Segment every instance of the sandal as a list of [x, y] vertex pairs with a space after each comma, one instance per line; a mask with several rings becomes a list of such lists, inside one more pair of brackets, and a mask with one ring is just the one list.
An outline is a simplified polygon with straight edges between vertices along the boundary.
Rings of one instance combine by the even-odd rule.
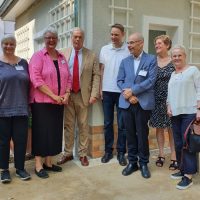
[[156, 161], [156, 166], [160, 167], [164, 167], [163, 166], [165, 160], [165, 157], [158, 156], [157, 160]]
[[171, 164], [169, 166], [169, 170], [175, 170], [179, 168], [178, 165], [177, 160], [171, 160]]
[[26, 153], [25, 157], [25, 161], [31, 160], [35, 158], [34, 157], [31, 153]]
[[14, 163], [14, 155], [10, 155], [9, 159], [9, 163]]

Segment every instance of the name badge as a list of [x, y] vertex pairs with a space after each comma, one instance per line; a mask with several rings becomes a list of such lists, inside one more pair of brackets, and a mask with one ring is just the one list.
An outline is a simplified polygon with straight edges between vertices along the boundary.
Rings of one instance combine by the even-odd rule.
[[19, 65], [16, 65], [15, 68], [17, 70], [24, 70], [23, 66]]
[[140, 75], [146, 77], [147, 73], [148, 72], [144, 70], [140, 70], [138, 75]]
[[62, 60], [61, 63], [64, 64], [65, 64], [65, 60]]

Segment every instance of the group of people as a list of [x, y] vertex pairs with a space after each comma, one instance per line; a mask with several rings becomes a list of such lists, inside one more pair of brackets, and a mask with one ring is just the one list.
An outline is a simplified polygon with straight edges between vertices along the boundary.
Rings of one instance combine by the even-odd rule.
[[[102, 101], [104, 118], [105, 153], [101, 159], [101, 163], [108, 163], [113, 157], [114, 132], [113, 126], [115, 107], [117, 112], [118, 135], [117, 142], [117, 158], [120, 165], [125, 166], [121, 174], [127, 176], [140, 169], [142, 177], [150, 179], [151, 175], [148, 167], [149, 159], [149, 126], [156, 128], [156, 134], [159, 150], [159, 154], [155, 164], [161, 168], [165, 162], [164, 148], [165, 128], [168, 132], [171, 151], [171, 161], [169, 169], [178, 171], [172, 174], [170, 178], [182, 180], [175, 186], [179, 189], [185, 189], [193, 185], [192, 176], [197, 170], [196, 154], [185, 149], [183, 135], [187, 127], [193, 119], [200, 120], [200, 73], [197, 67], [187, 65], [186, 60], [186, 51], [183, 46], [177, 45], [172, 48], [170, 56], [168, 52], [171, 48], [172, 43], [168, 35], [157, 36], [154, 41], [156, 56], [144, 52], [144, 39], [141, 33], [137, 32], [130, 35], [127, 42], [124, 42], [125, 30], [121, 24], [114, 24], [110, 30], [111, 43], [101, 48], [99, 61], [93, 52], [83, 46], [85, 34], [81, 28], [74, 28], [72, 32], [72, 46], [62, 53], [55, 49], [58, 42], [58, 35], [54, 28], [48, 28], [43, 34], [45, 47], [33, 54], [29, 62], [15, 55], [16, 41], [14, 36], [5, 36], [1, 41], [3, 54], [0, 58], [0, 155], [1, 183], [8, 183], [12, 181], [9, 170], [9, 155], [11, 138], [14, 144], [14, 157], [16, 173], [22, 180], [29, 180], [31, 177], [24, 167], [28, 129], [28, 117], [31, 111], [32, 117], [32, 153], [35, 157], [35, 174], [41, 178], [49, 178], [49, 171], [59, 172], [63, 171], [61, 165], [73, 159], [73, 150], [76, 124], [78, 128], [78, 152], [80, 161], [83, 166], [89, 166], [89, 161], [87, 157], [88, 143], [88, 109], [90, 105], [95, 103], [100, 97]], [[60, 159], [54, 164], [51, 157], [62, 152], [63, 128], [64, 126], [64, 151]]]
[[[73, 157], [72, 153], [74, 138], [74, 131], [76, 118], [80, 133], [79, 141], [80, 147], [79, 151], [81, 164], [86, 167], [89, 163], [87, 158], [88, 132], [88, 106], [96, 101], [99, 95], [99, 91], [100, 75], [98, 62], [93, 52], [83, 47], [84, 37], [84, 32], [79, 28], [74, 28], [72, 35], [72, 40], [73, 48], [67, 50], [68, 57], [56, 50], [56, 46], [58, 42], [58, 35], [56, 30], [50, 27], [43, 33], [45, 47], [33, 54], [29, 64], [24, 60], [15, 55], [16, 41], [15, 37], [11, 35], [6, 36], [2, 39], [1, 43], [3, 54], [0, 60], [0, 67], [1, 71], [0, 80], [0, 132], [2, 133], [0, 137], [0, 156], [1, 182], [6, 183], [11, 181], [8, 162], [9, 160], [10, 144], [11, 138], [14, 144], [14, 154], [16, 173], [22, 180], [29, 180], [31, 177], [24, 167], [28, 129], [28, 118], [30, 110], [32, 115], [32, 153], [35, 157], [35, 174], [41, 178], [49, 178], [48, 171], [61, 172], [62, 168], [52, 163], [52, 156], [59, 154], [62, 150], [63, 122], [63, 118], [65, 115], [66, 141], [66, 151]], [[64, 105], [68, 105], [67, 106], [64, 112]]]

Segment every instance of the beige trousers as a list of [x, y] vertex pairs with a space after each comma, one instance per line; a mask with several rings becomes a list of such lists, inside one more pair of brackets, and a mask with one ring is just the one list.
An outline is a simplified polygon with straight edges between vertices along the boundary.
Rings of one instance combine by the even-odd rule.
[[88, 147], [88, 134], [89, 130], [88, 123], [88, 107], [83, 104], [83, 102], [82, 97], [80, 92], [76, 93], [78, 94], [72, 93], [71, 93], [69, 101], [69, 104], [65, 106], [64, 123], [64, 128], [65, 126], [64, 133], [65, 145], [64, 152], [65, 156], [69, 156], [73, 154], [74, 141], [75, 135], [75, 128], [76, 122], [77, 120], [78, 132], [78, 139], [79, 137], [78, 146], [78, 153], [80, 157], [85, 156], [87, 155]]

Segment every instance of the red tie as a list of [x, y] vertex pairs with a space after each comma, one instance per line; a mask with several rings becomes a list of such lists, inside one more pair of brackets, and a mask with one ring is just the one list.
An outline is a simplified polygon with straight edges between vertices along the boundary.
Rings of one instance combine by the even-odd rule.
[[74, 92], [75, 93], [76, 93], [80, 90], [79, 79], [79, 66], [78, 55], [78, 51], [75, 51], [74, 63], [73, 68], [73, 83], [72, 88]]

